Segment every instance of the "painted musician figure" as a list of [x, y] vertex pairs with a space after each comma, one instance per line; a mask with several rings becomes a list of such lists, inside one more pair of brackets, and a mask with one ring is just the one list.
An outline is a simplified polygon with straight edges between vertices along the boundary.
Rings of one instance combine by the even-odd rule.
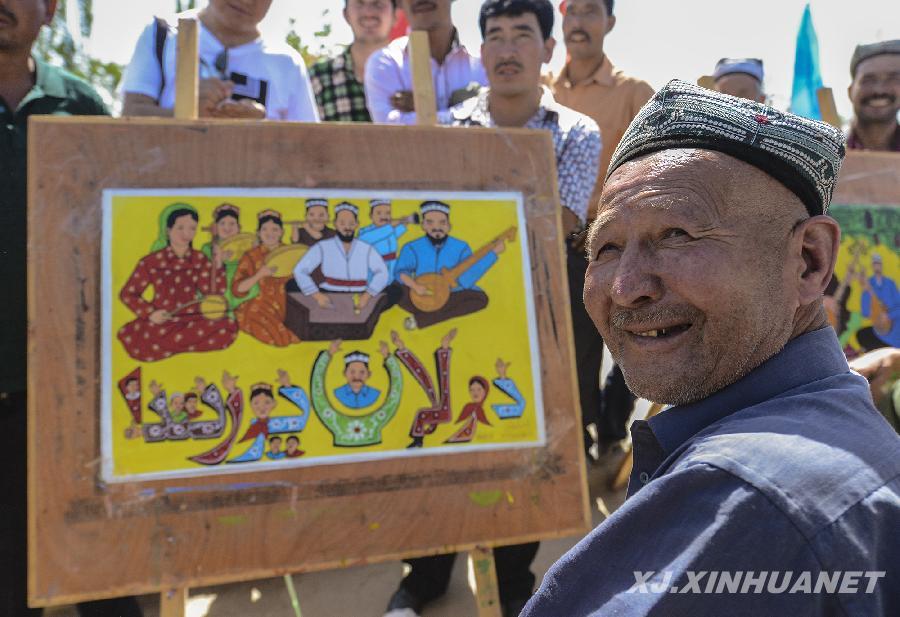
[[267, 257], [274, 251], [283, 246], [282, 239], [284, 231], [281, 213], [274, 210], [264, 210], [258, 214], [258, 223], [257, 227], [258, 245], [244, 254], [240, 261], [231, 286], [231, 293], [242, 302], [236, 313], [240, 329], [264, 343], [278, 347], [283, 347], [300, 341], [296, 335], [285, 327], [286, 297], [285, 285], [290, 279], [290, 272], [281, 273], [267, 263]]
[[[332, 302], [326, 292], [359, 294], [355, 306], [360, 310], [365, 308], [372, 299], [383, 291], [389, 282], [388, 268], [374, 247], [356, 238], [355, 233], [359, 225], [357, 207], [347, 202], [342, 202], [335, 207], [335, 236], [319, 242], [312, 246], [294, 268], [294, 277], [297, 285], [304, 296], [311, 296], [321, 308], [333, 308]], [[323, 279], [320, 285], [315, 282], [313, 273], [321, 267]]]
[[389, 274], [389, 281], [394, 279], [394, 268], [397, 257], [398, 241], [407, 231], [407, 224], [419, 223], [419, 217], [417, 213], [400, 219], [392, 219], [392, 201], [387, 199], [371, 199], [370, 204], [370, 217], [373, 223], [359, 230], [359, 239], [375, 247], [387, 265]]
[[310, 198], [305, 201], [306, 219], [301, 223], [292, 224], [292, 243], [312, 246], [321, 240], [335, 237], [335, 231], [327, 226], [328, 218], [328, 199], [316, 198]]
[[[197, 231], [198, 215], [194, 206], [176, 202], [165, 209], [159, 218], [159, 236], [152, 246], [150, 254], [141, 259], [120, 292], [120, 300], [136, 314], [136, 319], [123, 326], [117, 335], [129, 356], [136, 360], [146, 362], [158, 361], [179, 353], [222, 350], [230, 346], [238, 334], [238, 324], [223, 312], [224, 298], [217, 295], [225, 292], [226, 274], [219, 255], [212, 262], [201, 252], [191, 246]], [[206, 298], [221, 300], [216, 311], [204, 316], [203, 307]], [[154, 290], [152, 301], [145, 300], [143, 294], [150, 285]]]
[[[426, 235], [405, 245], [400, 252], [395, 268], [395, 282], [389, 295], [399, 297], [398, 304], [413, 315], [407, 322], [409, 329], [426, 327], [449, 319], [480, 311], [488, 305], [488, 295], [475, 285], [497, 261], [499, 256], [505, 249], [505, 240], [499, 239], [483, 249], [484, 254], [479, 257], [474, 255], [468, 242], [449, 236], [451, 229], [449, 204], [439, 201], [426, 201], [420, 207], [422, 228]], [[448, 279], [450, 290], [449, 298], [443, 306], [427, 311], [418, 307], [417, 303], [435, 295], [435, 291], [422, 283], [418, 278], [428, 275], [440, 274], [445, 271], [453, 271], [454, 277]]]
[[864, 317], [871, 319], [873, 326], [864, 328], [857, 332], [857, 339], [866, 351], [886, 346], [900, 347], [900, 292], [895, 281], [885, 275], [883, 269], [883, 259], [880, 254], [874, 253], [871, 260], [873, 272], [872, 276], [867, 278], [864, 272], [860, 272], [858, 277], [863, 290], [861, 297], [861, 312]]
[[[201, 251], [210, 261], [214, 259], [216, 250], [223, 246], [223, 244], [241, 235], [251, 237], [250, 234], [242, 234], [240, 224], [240, 208], [230, 203], [223, 203], [213, 210], [213, 224], [209, 229], [212, 234], [212, 240], [201, 247]], [[238, 266], [241, 255], [236, 253], [235, 249], [222, 249], [221, 259], [226, 271], [226, 285], [224, 293], [229, 310], [233, 311], [239, 304], [249, 298], [239, 299], [234, 296], [231, 290], [231, 286]]]

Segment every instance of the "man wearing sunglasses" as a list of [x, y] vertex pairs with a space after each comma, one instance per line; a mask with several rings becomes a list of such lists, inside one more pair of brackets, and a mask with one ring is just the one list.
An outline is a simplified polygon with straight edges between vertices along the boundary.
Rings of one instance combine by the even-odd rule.
[[[272, 0], [211, 0], [205, 8], [182, 13], [178, 17], [196, 17], [199, 21], [199, 55], [200, 63], [199, 112], [201, 117], [250, 118], [316, 122], [319, 118], [310, 83], [302, 57], [284, 43], [275, 44], [262, 38], [258, 26], [269, 10]], [[123, 116], [171, 116], [175, 101], [175, 77], [177, 38], [169, 24], [157, 17], [141, 34], [123, 80]]]

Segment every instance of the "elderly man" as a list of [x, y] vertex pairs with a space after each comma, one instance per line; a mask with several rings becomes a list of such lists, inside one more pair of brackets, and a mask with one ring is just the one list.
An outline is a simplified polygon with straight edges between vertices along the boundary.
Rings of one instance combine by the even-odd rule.
[[854, 108], [854, 117], [847, 140], [847, 148], [900, 152], [900, 124], [896, 121], [900, 107], [900, 39], [857, 46], [851, 61], [851, 72], [852, 80], [848, 93]]
[[[452, 21], [451, 0], [402, 0], [401, 6], [409, 22], [411, 30], [422, 30], [428, 33], [431, 55], [431, 66], [439, 120], [446, 121], [448, 117], [448, 108], [473, 95], [478, 86], [486, 84], [486, 77], [479, 58], [471, 54], [459, 41], [458, 33]], [[410, 61], [409, 38], [405, 36], [393, 41], [386, 47], [372, 54], [367, 63], [365, 74], [365, 93], [371, 117], [376, 123], [415, 124], [416, 120], [412, 91], [413, 86]]]
[[310, 67], [310, 78], [319, 109], [320, 120], [327, 121], [371, 122], [371, 117], [367, 107], [363, 82], [367, 60], [373, 53], [388, 44], [390, 32], [396, 20], [396, 0], [344, 0], [343, 16], [353, 32], [354, 40], [350, 45], [333, 55], [321, 58]]
[[716, 64], [713, 75], [716, 91], [734, 96], [751, 100], [765, 104], [766, 96], [763, 90], [764, 76], [763, 60], [752, 58], [722, 58]]
[[[272, 0], [210, 0], [204, 8], [185, 12], [177, 16], [196, 18], [199, 22], [199, 114], [205, 117], [236, 118], [250, 118], [314, 122], [318, 121], [318, 111], [302, 56], [284, 43], [274, 44], [264, 39], [258, 27], [270, 9]], [[123, 116], [172, 116], [175, 100], [176, 37], [172, 35], [167, 21], [157, 18], [145, 28], [138, 40], [131, 60], [123, 78]]]
[[643, 398], [671, 405], [655, 417], [632, 425], [635, 460], [626, 503], [553, 566], [521, 617], [727, 615], [731, 617], [847, 615], [886, 616], [900, 613], [900, 440], [872, 405], [867, 381], [850, 370], [822, 307], [822, 294], [832, 274], [841, 235], [837, 223], [826, 214], [844, 152], [842, 135], [835, 128], [675, 80], [658, 93], [634, 120], [614, 155], [589, 240], [589, 266], [584, 289], [585, 304], [633, 390]]

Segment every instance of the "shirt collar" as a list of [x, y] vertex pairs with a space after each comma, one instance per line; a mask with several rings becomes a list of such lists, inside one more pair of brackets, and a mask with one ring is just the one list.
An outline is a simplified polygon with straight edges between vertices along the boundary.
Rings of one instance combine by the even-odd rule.
[[[467, 121], [485, 127], [491, 127], [495, 126], [489, 110], [489, 96], [490, 90], [487, 86], [480, 89], [478, 95], [465, 101], [451, 110], [454, 119], [461, 121]], [[538, 108], [534, 115], [526, 123], [523, 128], [542, 128], [546, 120], [556, 120], [559, 106], [548, 87], [541, 85], [542, 93]]]
[[64, 80], [59, 70], [54, 68], [38, 59], [33, 57], [35, 69], [35, 85], [19, 103], [18, 109], [23, 109], [30, 102], [37, 99], [47, 97], [62, 99], [68, 97]]
[[[615, 68], [609, 59], [608, 54], [604, 54], [604, 58], [601, 64], [594, 73], [583, 82], [585, 84], [592, 82], [602, 86], [612, 86], [616, 84], [613, 75]], [[569, 79], [569, 70], [570, 64], [566, 63], [557, 80], [557, 84], [561, 84], [568, 88], [573, 87]]]
[[[864, 149], [862, 142], [856, 133], [852, 125], [846, 137], [848, 149]], [[894, 135], [891, 146], [890, 151], [896, 152], [900, 152], [900, 123], [898, 123], [895, 128]]]
[[668, 456], [700, 431], [739, 410], [779, 396], [794, 388], [835, 375], [847, 372], [849, 368], [841, 347], [833, 328], [825, 327], [790, 340], [784, 349], [740, 380], [702, 400], [690, 404], [672, 407], [649, 419], [648, 424]]

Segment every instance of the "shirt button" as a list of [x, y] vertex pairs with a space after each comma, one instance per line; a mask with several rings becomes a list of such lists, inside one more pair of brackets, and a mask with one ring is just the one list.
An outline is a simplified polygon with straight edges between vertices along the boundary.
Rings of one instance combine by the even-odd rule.
[[646, 484], [649, 480], [649, 476], [647, 472], [641, 472], [639, 475], [639, 480], [642, 484]]

